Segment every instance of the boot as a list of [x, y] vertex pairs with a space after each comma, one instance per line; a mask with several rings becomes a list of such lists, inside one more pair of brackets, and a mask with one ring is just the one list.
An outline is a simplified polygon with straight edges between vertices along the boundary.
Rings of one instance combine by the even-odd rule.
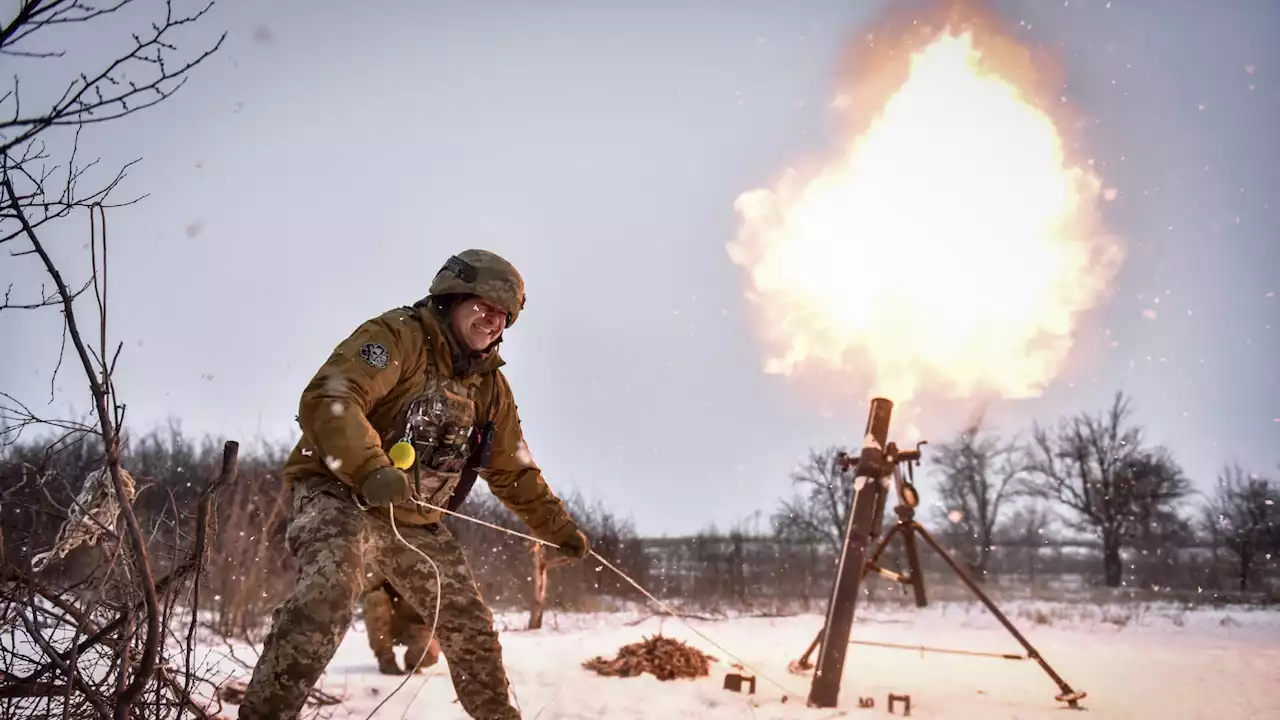
[[401, 668], [394, 654], [387, 654], [381, 653], [377, 655], [378, 670], [383, 674], [392, 675], [401, 675], [406, 673]]
[[405, 657], [406, 672], [419, 673], [438, 662], [440, 649], [437, 641], [433, 638], [429, 646], [424, 644], [425, 637], [411, 641], [406, 650]]

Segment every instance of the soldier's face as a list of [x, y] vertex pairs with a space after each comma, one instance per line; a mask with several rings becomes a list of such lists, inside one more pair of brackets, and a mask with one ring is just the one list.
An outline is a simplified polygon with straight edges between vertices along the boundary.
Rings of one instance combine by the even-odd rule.
[[502, 335], [506, 321], [506, 311], [480, 298], [470, 298], [457, 303], [452, 311], [451, 320], [456, 337], [471, 350], [478, 351], [485, 349]]

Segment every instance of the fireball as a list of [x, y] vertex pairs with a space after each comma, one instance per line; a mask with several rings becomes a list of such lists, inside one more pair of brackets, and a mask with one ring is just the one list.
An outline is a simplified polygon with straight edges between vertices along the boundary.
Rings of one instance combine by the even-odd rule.
[[[1072, 163], [1051, 113], [1017, 82], [1027, 80], [1023, 67], [1001, 72], [1000, 57], [984, 56], [975, 28], [948, 25], [910, 56], [902, 81], [878, 108], [852, 108], [869, 120], [813, 173], [787, 170], [773, 188], [752, 189], [736, 198], [741, 230], [728, 247], [730, 259], [745, 270], [763, 342], [767, 346], [766, 373], [795, 374], [807, 367], [838, 371], [855, 378], [872, 393], [903, 401], [929, 391], [962, 398], [991, 393], [1011, 399], [1038, 395], [1065, 364], [1079, 318], [1105, 296], [1123, 253], [1100, 223], [1100, 204], [1114, 196], [1088, 163]], [[866, 84], [884, 84], [884, 76], [861, 78]]]

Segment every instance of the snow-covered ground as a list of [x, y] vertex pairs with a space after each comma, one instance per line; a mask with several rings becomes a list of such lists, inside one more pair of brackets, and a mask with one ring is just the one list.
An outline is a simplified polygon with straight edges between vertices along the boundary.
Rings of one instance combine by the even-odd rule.
[[[810, 678], [789, 673], [786, 665], [802, 653], [822, 623], [819, 615], [692, 622], [696, 628], [759, 672], [755, 696], [725, 691], [721, 684], [732, 660], [677, 620], [653, 618], [629, 627], [639, 614], [550, 615], [542, 631], [520, 631], [523, 615], [500, 615], [507, 665], [522, 712], [526, 718], [781, 718], [888, 717], [888, 693], [911, 695], [911, 718], [1003, 719], [1063, 718], [1056, 686], [1034, 661], [941, 654], [854, 645], [850, 648], [838, 710], [805, 707]], [[1089, 694], [1082, 703], [1090, 718], [1280, 718], [1280, 612], [1234, 608], [1186, 610], [1148, 605], [1066, 605], [1021, 603], [1003, 606], [1020, 630], [1070, 685]], [[937, 605], [924, 609], [864, 606], [854, 627], [854, 640], [1019, 654], [1021, 648], [988, 612], [979, 605]], [[612, 658], [620, 647], [660, 631], [720, 658], [706, 679], [662, 682], [652, 677], [606, 678], [580, 667], [583, 661], [599, 654]], [[404, 678], [378, 675], [359, 622], [347, 636], [321, 682], [322, 689], [345, 697], [344, 705], [322, 709], [324, 715], [338, 720], [365, 718]], [[410, 717], [463, 718], [443, 661], [424, 675], [411, 677], [374, 717], [392, 719]], [[234, 678], [247, 679], [248, 671], [224, 662]], [[874, 698], [874, 709], [858, 709], [859, 696]], [[208, 661], [216, 661], [223, 649], [210, 644]], [[234, 718], [237, 706], [226, 703], [222, 715]], [[252, 651], [242, 649], [237, 655], [252, 661]]]

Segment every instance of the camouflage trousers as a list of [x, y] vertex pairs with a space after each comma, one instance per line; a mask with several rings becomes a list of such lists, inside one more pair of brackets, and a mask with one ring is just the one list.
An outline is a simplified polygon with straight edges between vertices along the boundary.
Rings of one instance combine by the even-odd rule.
[[440, 652], [439, 643], [435, 638], [430, 618], [424, 618], [401, 596], [395, 591], [381, 574], [374, 572], [368, 579], [360, 601], [369, 646], [378, 662], [379, 670], [384, 673], [397, 674], [401, 672], [394, 649], [397, 644], [406, 646], [404, 672], [420, 672], [436, 663]]
[[[299, 562], [298, 580], [292, 595], [273, 611], [273, 622], [237, 716], [243, 720], [292, 720], [298, 717], [308, 694], [332, 658], [349, 627], [357, 600], [366, 586], [368, 573], [375, 570], [430, 623], [436, 608], [436, 576], [429, 562], [397, 540], [385, 516], [358, 508], [347, 491], [328, 480], [320, 478], [297, 483], [293, 491], [293, 515], [286, 533], [286, 545]], [[504, 720], [520, 716], [509, 700], [501, 649], [492, 614], [480, 595], [460, 546], [442, 524], [430, 528], [398, 527], [406, 541], [432, 559], [439, 568], [441, 589], [439, 617], [435, 629], [461, 706], [473, 719]]]

